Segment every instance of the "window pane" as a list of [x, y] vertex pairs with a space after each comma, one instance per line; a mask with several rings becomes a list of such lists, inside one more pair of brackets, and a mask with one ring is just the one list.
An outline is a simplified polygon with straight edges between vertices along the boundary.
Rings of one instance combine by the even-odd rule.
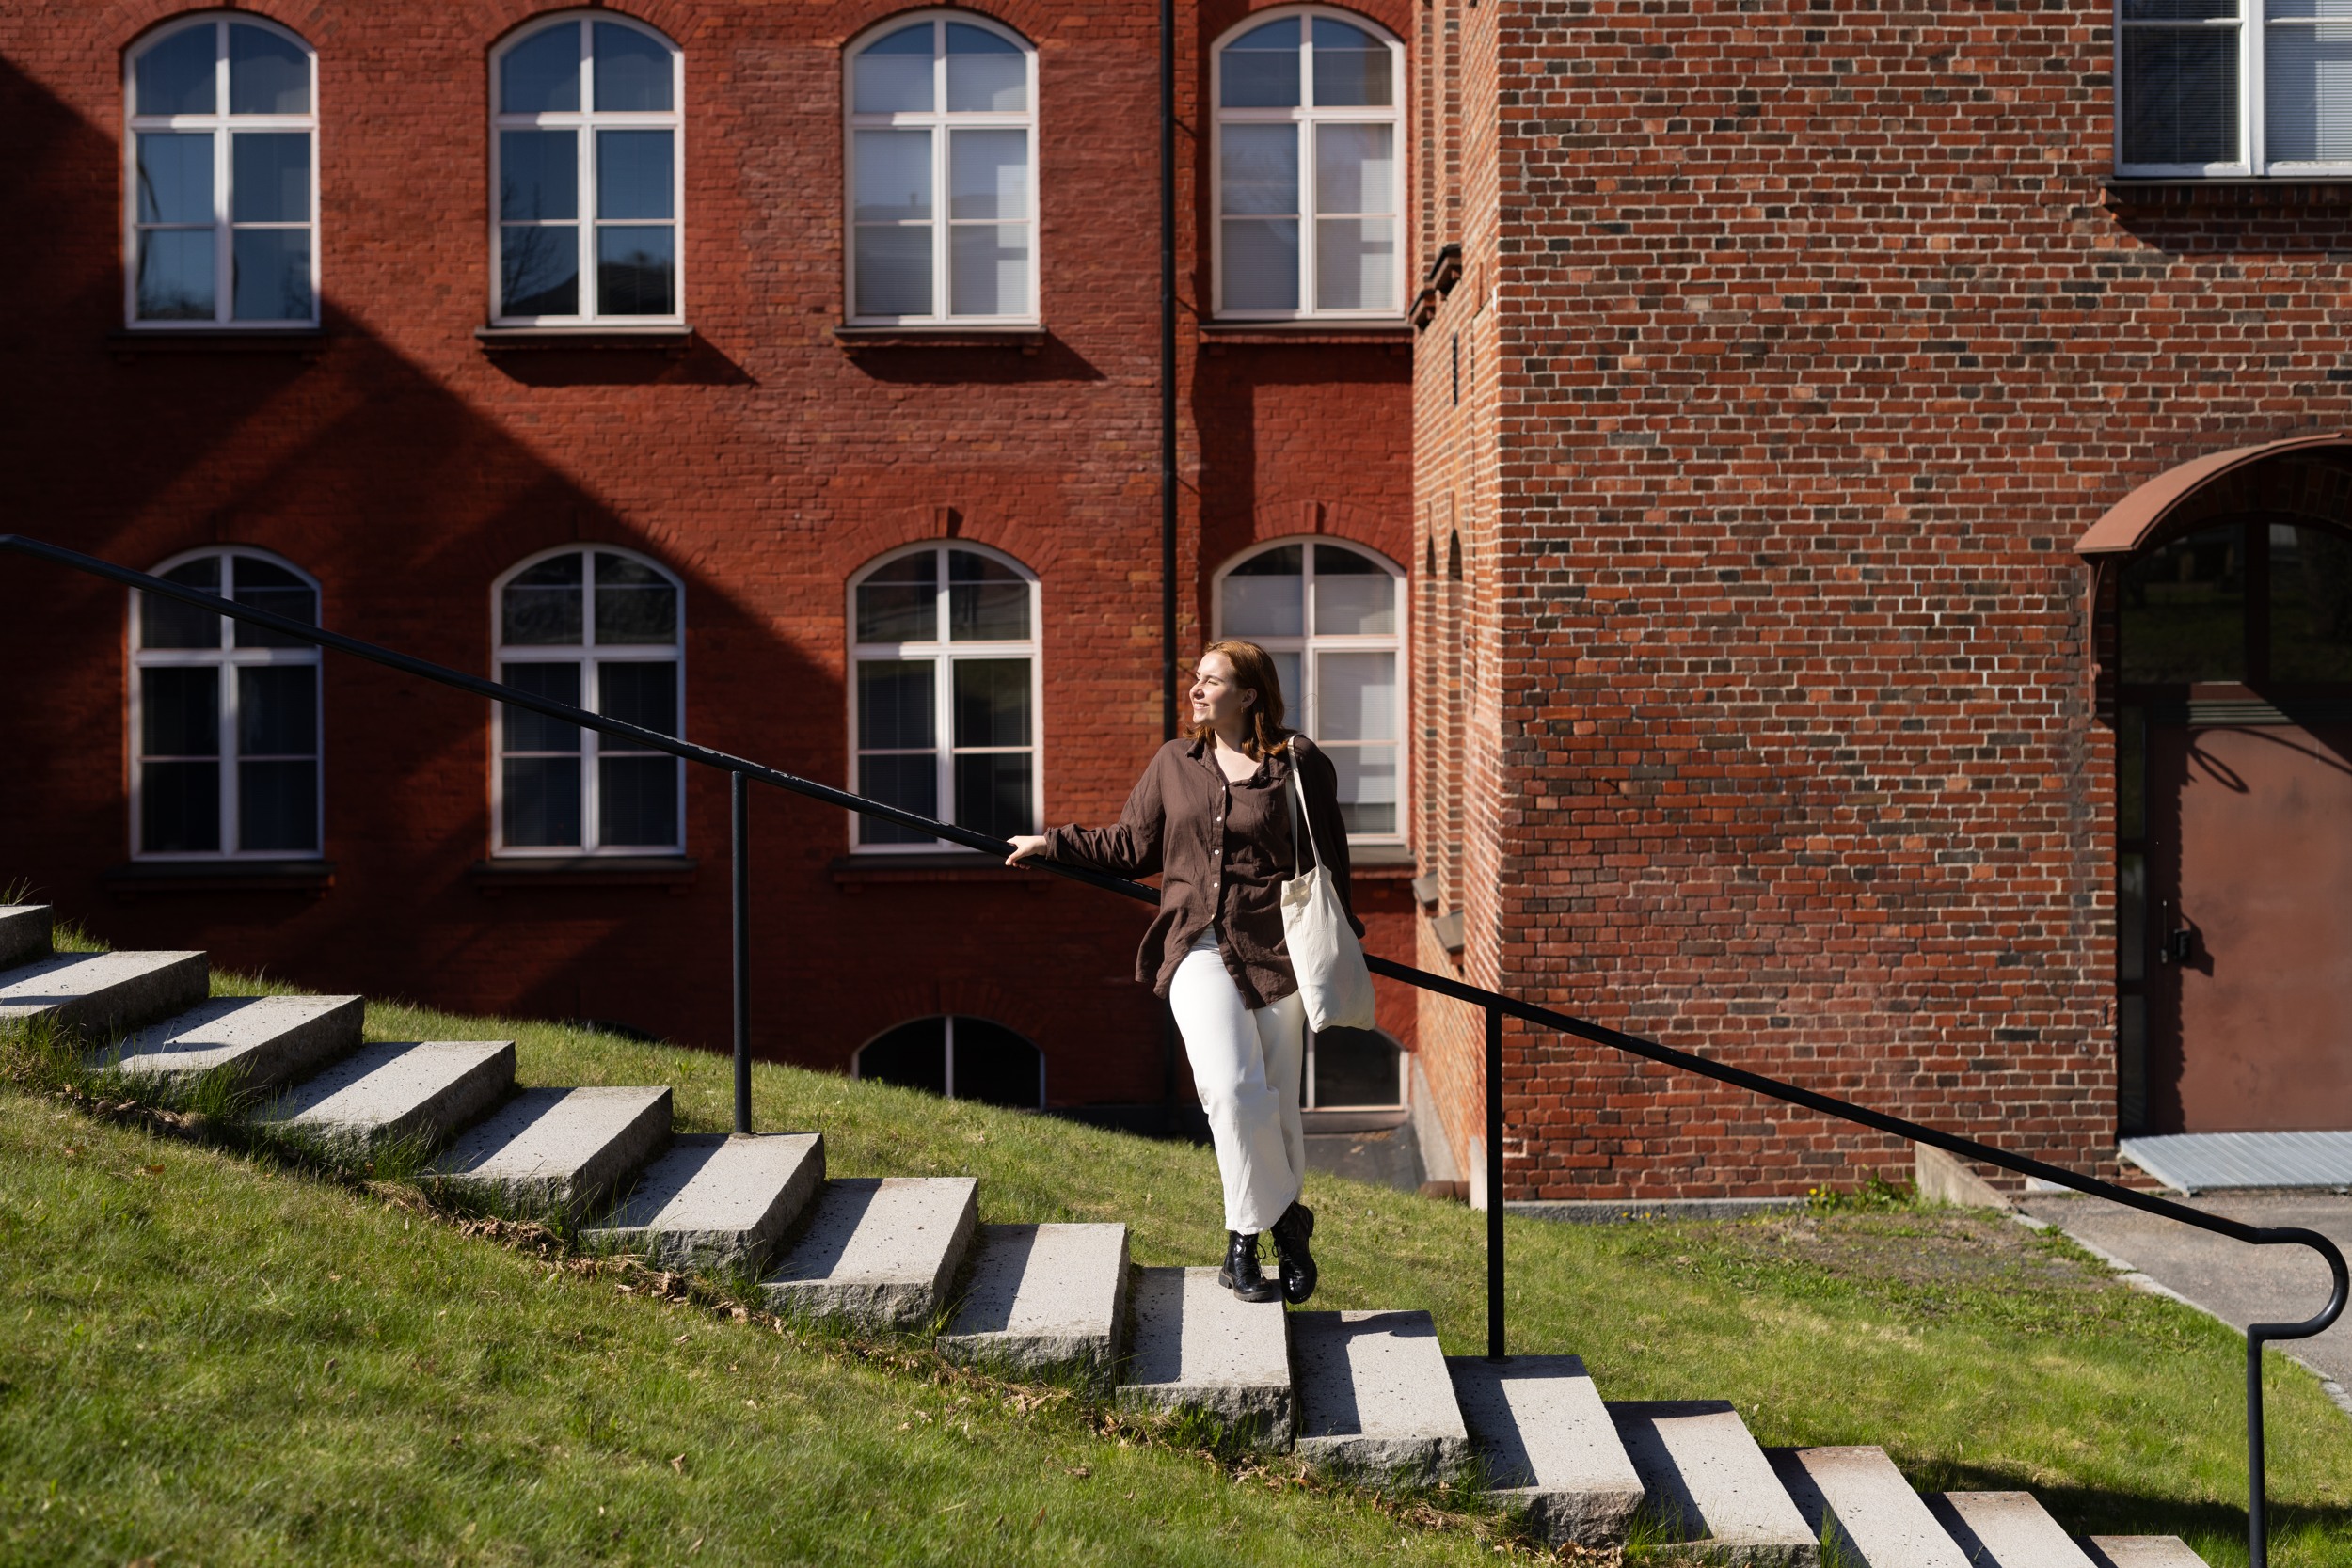
[[581, 763], [577, 756], [557, 757], [506, 757], [502, 763], [502, 827], [504, 845], [513, 847], [573, 847], [581, 844]]
[[1001, 837], [1031, 832], [1034, 826], [1028, 803], [1032, 759], [1028, 752], [961, 754], [954, 761], [957, 797], [955, 821], [958, 825]]
[[315, 852], [319, 847], [317, 816], [318, 765], [314, 762], [284, 760], [239, 763], [238, 847], [242, 851], [278, 851]]
[[[597, 672], [599, 701], [596, 711], [608, 717], [667, 736], [677, 734], [678, 666], [670, 660], [642, 661], [600, 661]], [[627, 750], [632, 743], [616, 737], [606, 736], [605, 745]]]
[[898, 1026], [866, 1045], [857, 1055], [857, 1076], [864, 1080], [885, 1083], [944, 1095], [946, 1091], [946, 1021], [941, 1018], [927, 1018]]
[[937, 637], [936, 611], [937, 555], [928, 550], [903, 557], [876, 569], [862, 581], [857, 591], [857, 641], [864, 642], [931, 641]]
[[950, 217], [957, 219], [1025, 219], [1028, 215], [1028, 134], [1025, 129], [956, 130], [950, 134]]
[[950, 314], [961, 316], [1018, 315], [1028, 309], [1028, 226], [1025, 224], [996, 225], [959, 225], [951, 227], [950, 275]]
[[1268, 24], [1238, 38], [1223, 51], [1220, 59], [1220, 100], [1224, 107], [1295, 107], [1300, 103], [1299, 56], [1300, 30], [1296, 17]]
[[961, 641], [1025, 639], [1029, 634], [1027, 581], [1012, 569], [990, 558], [972, 551], [949, 551], [949, 615], [951, 639]]
[[953, 1090], [956, 1099], [1016, 1108], [1037, 1108], [1043, 1103], [1041, 1053], [1033, 1044], [1006, 1027], [981, 1019], [959, 1016], [953, 1022]]
[[138, 317], [143, 320], [212, 320], [215, 318], [214, 230], [209, 229], [199, 230], [150, 230], [139, 235]]
[[853, 113], [929, 112], [933, 106], [934, 29], [928, 21], [902, 29], [866, 47], [853, 60]]
[[1313, 1048], [1315, 1080], [1313, 1102], [1317, 1108], [1365, 1106], [1393, 1106], [1401, 1103], [1401, 1051], [1393, 1040], [1377, 1030], [1332, 1029], [1314, 1032]]
[[1317, 305], [1327, 309], [1375, 309], [1393, 303], [1395, 295], [1394, 240], [1395, 222], [1392, 218], [1320, 219], [1317, 226]]
[[664, 755], [606, 756], [598, 758], [598, 816], [599, 840], [601, 847], [674, 847], [678, 841], [677, 783], [681, 762]]
[[219, 849], [220, 768], [216, 761], [146, 763], [141, 769], [141, 848], [148, 853], [215, 852]]
[[2129, 1134], [2146, 1128], [2146, 998], [2137, 994], [2118, 997], [2118, 1059], [2117, 1064], [2119, 1132]]
[[2126, 27], [2122, 30], [2122, 161], [2127, 164], [2202, 165], [2238, 162], [2238, 29], [2232, 27]]
[[1394, 653], [1323, 652], [1317, 656], [1318, 684], [1318, 710], [1315, 719], [1319, 737], [1335, 742], [1356, 740], [1392, 740], [1397, 735], [1395, 657]]
[[[219, 648], [225, 619], [209, 611], [159, 596], [140, 594], [140, 644], [146, 648]], [[168, 581], [217, 594], [221, 588], [219, 557], [207, 557], [185, 563], [161, 575]]]
[[140, 223], [209, 224], [215, 221], [213, 140], [209, 133], [140, 133], [137, 137], [137, 218]]
[[1319, 214], [1385, 214], [1394, 212], [1393, 127], [1385, 125], [1324, 124], [1315, 128], [1316, 177], [1316, 209]]
[[954, 744], [959, 748], [1028, 745], [1030, 738], [1030, 664], [1026, 658], [1005, 659], [961, 659], [954, 661]]
[[2323, 528], [2272, 524], [2270, 533], [2270, 575], [2271, 674], [2279, 680], [2302, 682], [2352, 682], [2352, 535]]
[[597, 309], [600, 316], [675, 315], [675, 231], [671, 226], [598, 226]]
[[[317, 624], [317, 593], [299, 577], [284, 568], [245, 556], [233, 563], [233, 597], [237, 603], [292, 618], [312, 626]], [[312, 644], [256, 626], [232, 623], [232, 636], [238, 647], [307, 647]]]
[[2123, 981], [2143, 980], [2146, 967], [2146, 929], [2147, 895], [2145, 856], [2138, 853], [2119, 855], [2117, 907], [2117, 974]]
[[1222, 589], [1222, 634], [1235, 637], [1298, 636], [1304, 632], [1303, 584], [1304, 553], [1300, 546], [1286, 546], [1257, 555], [1227, 574]]
[[[927, 752], [912, 755], [860, 755], [858, 794], [936, 821], [938, 816], [936, 755]], [[857, 841], [865, 845], [938, 842], [931, 834], [881, 819], [860, 816]]]
[[501, 59], [500, 113], [529, 114], [577, 111], [580, 107], [580, 29], [577, 21], [566, 20], [549, 26], [509, 51]]
[[665, 220], [674, 216], [674, 178], [673, 134], [666, 130], [621, 130], [596, 133], [597, 218], [601, 219]]
[[1228, 125], [1222, 130], [1221, 165], [1223, 212], [1228, 214], [1293, 214], [1298, 213], [1299, 132], [1295, 125]]
[[141, 672], [141, 754], [157, 757], [215, 757], [219, 750], [220, 676], [215, 665], [181, 668], [151, 668]]
[[1226, 309], [1268, 310], [1296, 309], [1298, 303], [1298, 221], [1294, 218], [1275, 219], [1226, 219], [1223, 225], [1222, 303]]
[[243, 757], [313, 757], [318, 752], [317, 666], [309, 664], [278, 664], [238, 668], [238, 752]]
[[929, 749], [935, 745], [934, 706], [935, 666], [930, 661], [863, 660], [858, 663], [859, 748], [864, 751]]
[[309, 58], [304, 49], [291, 39], [265, 28], [232, 23], [229, 29], [230, 113], [237, 114], [307, 114], [310, 109]]
[[930, 132], [925, 130], [910, 131], [857, 131], [852, 137], [855, 162], [855, 220], [860, 223], [913, 221], [930, 218], [932, 210]]
[[2117, 804], [2117, 834], [2122, 839], [2137, 839], [2145, 834], [2145, 798], [2146, 711], [2134, 705], [2119, 709], [2116, 727], [2117, 765], [2116, 795]]
[[567, 219], [578, 216], [578, 145], [575, 131], [506, 131], [500, 134], [501, 218], [508, 223]]
[[2123, 681], [2135, 684], [2242, 680], [2244, 676], [2245, 598], [2242, 529], [2233, 525], [2200, 531], [2128, 562], [2121, 583]]
[[572, 552], [544, 561], [516, 575], [501, 593], [501, 641], [510, 645], [580, 645], [582, 641], [582, 613], [583, 555]]
[[1397, 832], [1396, 749], [1393, 745], [1341, 746], [1328, 749], [1338, 775], [1338, 796], [1343, 821], [1350, 834], [1389, 834]]
[[2337, 24], [2272, 25], [2265, 29], [2267, 55], [2264, 65], [2267, 112], [2267, 156], [2274, 161], [2352, 160], [2352, 25]]
[[863, 315], [922, 316], [932, 313], [932, 261], [930, 226], [900, 227], [860, 226], [855, 232], [856, 256], [855, 270], [856, 310]]
[[310, 137], [307, 133], [240, 133], [231, 137], [231, 219], [236, 222], [308, 222], [310, 215]]
[[1016, 44], [993, 32], [968, 24], [950, 23], [946, 25], [946, 107], [951, 112], [980, 111], [1020, 112], [1027, 107], [1025, 54]]
[[1304, 721], [1303, 697], [1304, 691], [1301, 675], [1302, 655], [1297, 652], [1270, 652], [1269, 656], [1275, 667], [1278, 681], [1280, 685], [1283, 708], [1290, 723], [1296, 724]]
[[[503, 719], [503, 750], [514, 752], [578, 752], [581, 748], [581, 733], [576, 725], [526, 709], [501, 705]], [[580, 703], [580, 666], [574, 661], [556, 662], [506, 662], [502, 667], [501, 681], [524, 693], [576, 706]]]
[[2239, 16], [2242, 0], [2124, 0], [2122, 16], [2125, 21], [2180, 21], [2234, 19]]
[[1321, 545], [1316, 550], [1315, 630], [1321, 635], [1384, 635], [1394, 633], [1395, 579], [1380, 566], [1355, 552]]
[[140, 55], [135, 72], [135, 114], [147, 115], [211, 114], [215, 108], [215, 68], [217, 45], [215, 24], [208, 20], [187, 27], [151, 46]]
[[1317, 17], [1312, 23], [1314, 103], [1318, 106], [1390, 105], [1392, 100], [1391, 51], [1362, 29], [1332, 19]]
[[579, 314], [579, 241], [577, 225], [543, 225], [527, 227], [506, 226], [501, 229], [502, 314], [518, 317], [566, 316]]
[[310, 321], [312, 317], [310, 230], [306, 229], [238, 230], [232, 233], [232, 317], [244, 321]]
[[602, 645], [666, 645], [677, 641], [678, 590], [664, 575], [647, 565], [610, 552], [598, 551], [596, 558], [596, 641]]
[[673, 107], [674, 55], [662, 42], [637, 29], [608, 23], [597, 23], [593, 25], [596, 107], [602, 111], [666, 112]]

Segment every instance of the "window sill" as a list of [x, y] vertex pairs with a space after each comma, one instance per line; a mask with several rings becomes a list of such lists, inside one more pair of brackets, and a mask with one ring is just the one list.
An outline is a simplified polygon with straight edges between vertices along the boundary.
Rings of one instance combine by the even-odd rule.
[[1302, 1132], [1307, 1134], [1327, 1133], [1346, 1133], [1392, 1131], [1409, 1121], [1410, 1112], [1405, 1107], [1389, 1108], [1357, 1108], [1308, 1109], [1301, 1112]]
[[468, 879], [485, 896], [498, 896], [506, 891], [619, 887], [658, 887], [681, 895], [695, 884], [698, 861], [689, 856], [585, 856], [504, 857], [477, 862], [469, 869]]
[[1407, 320], [1390, 320], [1360, 323], [1320, 321], [1279, 322], [1201, 322], [1197, 328], [1197, 341], [1205, 351], [1215, 356], [1235, 346], [1365, 346], [1385, 348], [1390, 354], [1408, 354], [1416, 336], [1416, 327]]
[[236, 892], [276, 892], [303, 894], [314, 898], [323, 896], [333, 885], [335, 865], [332, 862], [314, 859], [273, 860], [221, 859], [194, 861], [135, 861], [101, 872], [100, 880], [116, 901], [130, 902], [142, 895]]
[[605, 324], [539, 327], [477, 326], [473, 336], [485, 353], [493, 355], [519, 352], [660, 352], [674, 357], [683, 356], [692, 345], [693, 328], [676, 324], [643, 325]]
[[1464, 931], [1465, 912], [1458, 910], [1431, 919], [1430, 923], [1433, 934], [1446, 952], [1458, 958], [1462, 954], [1465, 944]]
[[330, 335], [321, 328], [221, 328], [175, 326], [118, 329], [107, 334], [108, 350], [118, 361], [128, 362], [148, 355], [288, 355], [314, 361], [324, 351]]
[[852, 354], [876, 349], [1009, 349], [1033, 356], [1043, 349], [1049, 335], [1041, 325], [836, 325], [832, 330], [840, 346]]
[[2318, 202], [2334, 203], [2352, 199], [2352, 174], [2253, 177], [2219, 176], [2106, 177], [2102, 182], [2105, 201], [2111, 206], [2249, 204], [2293, 205]]
[[1406, 879], [1416, 871], [1416, 858], [1408, 847], [1398, 845], [1350, 847], [1349, 860], [1351, 879], [1371, 878], [1388, 879]]
[[1435, 875], [1415, 876], [1411, 882], [1411, 890], [1417, 902], [1426, 908], [1434, 908], [1438, 901], [1439, 895], [1438, 880]]
[[995, 882], [1020, 886], [1031, 894], [1043, 895], [1054, 881], [1053, 876], [1006, 867], [999, 859], [974, 851], [944, 850], [893, 854], [865, 853], [837, 857], [831, 862], [828, 871], [834, 884], [849, 894], [862, 893], [867, 885], [906, 883]]

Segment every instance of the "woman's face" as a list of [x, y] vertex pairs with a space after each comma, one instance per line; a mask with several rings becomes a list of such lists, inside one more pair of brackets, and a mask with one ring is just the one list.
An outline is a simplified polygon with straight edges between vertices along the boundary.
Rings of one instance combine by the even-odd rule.
[[1221, 727], [1239, 721], [1249, 705], [1255, 701], [1255, 691], [1238, 686], [1232, 663], [1225, 654], [1213, 652], [1204, 656], [1198, 664], [1189, 695], [1193, 723]]

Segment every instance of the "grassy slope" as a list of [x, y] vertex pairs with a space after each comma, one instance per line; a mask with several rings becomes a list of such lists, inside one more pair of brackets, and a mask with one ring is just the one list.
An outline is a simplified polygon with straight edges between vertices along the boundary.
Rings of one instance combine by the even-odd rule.
[[[342, 1193], [15, 1101], [0, 1123], [0, 1554], [50, 1562], [72, 1542], [101, 1562], [183, 1541], [180, 1560], [672, 1560], [704, 1538], [696, 1561], [1315, 1561], [1390, 1551], [1406, 1560], [1464, 1560], [1486, 1550], [1463, 1535], [1407, 1535], [1363, 1504], [1210, 1482], [1197, 1459], [1104, 1443], [1066, 1418], [946, 1410], [924, 1380], [837, 1364], [741, 1328], [628, 1299]], [[1765, 1443], [1880, 1443], [1922, 1487], [2031, 1487], [2075, 1530], [2183, 1533], [2217, 1566], [2243, 1562], [2242, 1341], [2185, 1307], [2045, 1267], [1949, 1285], [1860, 1277], [1726, 1240], [1708, 1225], [1575, 1227], [1512, 1222], [1512, 1348], [1581, 1353], [1611, 1398], [1731, 1397]], [[977, 1173], [984, 1220], [1124, 1219], [1143, 1263], [1209, 1261], [1219, 1233], [1209, 1153], [774, 1066], [755, 1073], [758, 1127], [823, 1130], [835, 1174]], [[1428, 1307], [1452, 1352], [1483, 1345], [1483, 1215], [1317, 1176], [1319, 1307]], [[2352, 1428], [2300, 1370], [2273, 1361], [2267, 1384], [2276, 1563], [2352, 1566]], [[374, 1006], [375, 1038], [516, 1037], [526, 1083], [670, 1083], [683, 1129], [725, 1127], [729, 1069], [722, 1058], [574, 1031]], [[1934, 1223], [1898, 1213], [1882, 1229]]]

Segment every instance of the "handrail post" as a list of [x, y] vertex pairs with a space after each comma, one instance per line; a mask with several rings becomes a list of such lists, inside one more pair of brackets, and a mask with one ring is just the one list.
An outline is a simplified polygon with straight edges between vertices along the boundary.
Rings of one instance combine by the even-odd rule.
[[1500, 1009], [1490, 1004], [1486, 1009], [1486, 1170], [1487, 1278], [1487, 1360], [1505, 1360], [1505, 1275], [1502, 1129], [1502, 1018]]
[[750, 1025], [750, 953], [748, 913], [748, 778], [741, 771], [730, 771], [733, 985], [732, 1025], [734, 1081], [734, 1132], [739, 1135], [752, 1132]]
[[2248, 1375], [2247, 1402], [2247, 1441], [2249, 1460], [2249, 1522], [2250, 1568], [2266, 1568], [2267, 1551], [2265, 1465], [2261, 1368], [2265, 1338], [2259, 1331], [2261, 1325], [2250, 1326], [2247, 1338]]

